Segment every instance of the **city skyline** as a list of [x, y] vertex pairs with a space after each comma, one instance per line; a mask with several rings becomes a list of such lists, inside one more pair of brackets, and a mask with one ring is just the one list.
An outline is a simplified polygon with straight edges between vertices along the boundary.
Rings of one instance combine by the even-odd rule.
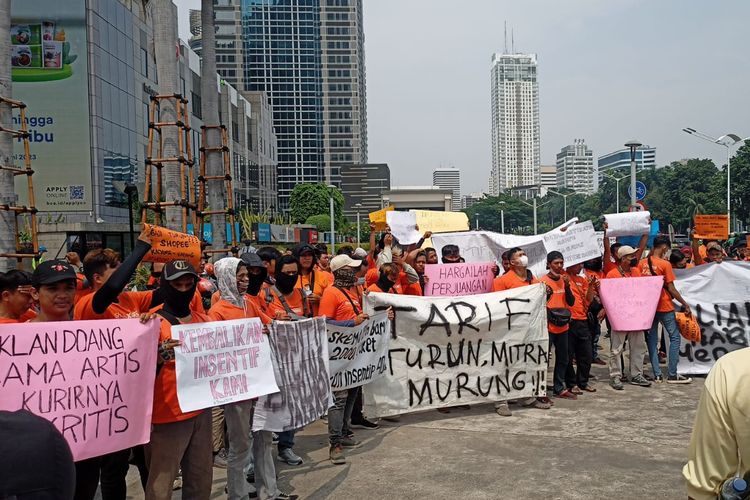
[[[743, 20], [750, 12], [750, 4], [739, 1], [724, 2], [722, 10], [696, 0], [652, 2], [633, 0], [615, 3], [584, 0], [569, 2], [537, 1], [520, 3], [474, 0], [471, 9], [457, 10], [454, 3], [436, 0], [425, 10], [423, 2], [363, 1], [367, 59], [368, 107], [368, 161], [390, 163], [394, 185], [426, 185], [433, 169], [443, 163], [462, 166], [464, 191], [485, 191], [491, 158], [488, 72], [491, 54], [503, 50], [503, 19], [514, 29], [515, 51], [538, 54], [540, 71], [541, 164], [554, 164], [556, 153], [574, 137], [584, 137], [595, 152], [615, 151], [631, 138], [659, 148], [659, 166], [688, 157], [712, 158], [719, 165], [725, 162], [725, 151], [681, 132], [687, 125], [717, 136], [731, 132], [747, 137], [750, 132], [738, 110], [750, 108], [750, 98], [742, 87], [750, 78], [750, 68], [742, 64]], [[180, 35], [189, 37], [187, 8], [199, 8], [200, 0], [176, 0], [180, 8]], [[696, 60], [712, 61], [723, 70], [709, 73]]]

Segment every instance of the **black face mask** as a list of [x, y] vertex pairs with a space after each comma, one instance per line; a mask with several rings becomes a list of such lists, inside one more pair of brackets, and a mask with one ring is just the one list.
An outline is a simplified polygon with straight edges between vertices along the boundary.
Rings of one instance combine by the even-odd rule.
[[297, 283], [298, 279], [298, 273], [294, 273], [293, 275], [289, 275], [284, 273], [281, 273], [276, 276], [276, 281], [275, 285], [282, 294], [286, 295], [292, 293]]
[[262, 269], [262, 271], [259, 275], [251, 274], [249, 276], [249, 283], [247, 293], [252, 296], [257, 296], [262, 286], [266, 279], [267, 271], [266, 269]]
[[629, 261], [631, 267], [636, 267], [638, 263], [638, 259], [636, 258], [634, 258]]
[[591, 261], [587, 261], [583, 263], [584, 268], [591, 271], [601, 271], [603, 266], [602, 260], [600, 259], [596, 259]]
[[380, 289], [384, 292], [387, 292], [394, 286], [395, 282], [390, 280], [387, 274], [381, 272], [378, 279], [377, 284]]
[[197, 284], [197, 279], [191, 288], [185, 291], [179, 291], [168, 282], [162, 279], [160, 285], [159, 291], [164, 302], [164, 310], [173, 314], [179, 318], [185, 317], [191, 315], [190, 305], [195, 295]]

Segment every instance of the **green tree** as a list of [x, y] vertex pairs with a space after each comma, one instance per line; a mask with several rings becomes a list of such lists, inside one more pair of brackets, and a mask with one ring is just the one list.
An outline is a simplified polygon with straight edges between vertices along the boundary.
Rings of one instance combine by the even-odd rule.
[[[736, 218], [746, 224], [750, 218], [750, 141], [746, 141], [744, 145], [740, 147], [731, 162], [731, 199], [733, 219]], [[726, 176], [724, 173], [724, 196], [726, 196]]]
[[305, 220], [305, 224], [307, 224], [315, 226], [319, 232], [330, 232], [330, 216], [327, 214], [319, 214], [317, 215], [313, 215], [309, 217]]
[[293, 222], [298, 223], [305, 223], [311, 215], [312, 216], [329, 213], [329, 197], [332, 195], [334, 202], [334, 214], [336, 225], [340, 227], [345, 221], [343, 214], [344, 199], [340, 190], [334, 188], [330, 188], [320, 182], [316, 184], [299, 184], [295, 186], [290, 196], [290, 214]]

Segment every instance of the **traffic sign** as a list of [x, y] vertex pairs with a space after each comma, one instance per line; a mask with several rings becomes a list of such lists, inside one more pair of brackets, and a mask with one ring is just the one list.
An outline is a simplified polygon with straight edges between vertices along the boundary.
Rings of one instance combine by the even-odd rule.
[[[647, 193], [647, 189], [644, 183], [640, 181], [636, 180], [636, 199], [639, 201], [644, 199]], [[632, 196], [632, 190], [630, 184], [628, 187], [628, 197]]]

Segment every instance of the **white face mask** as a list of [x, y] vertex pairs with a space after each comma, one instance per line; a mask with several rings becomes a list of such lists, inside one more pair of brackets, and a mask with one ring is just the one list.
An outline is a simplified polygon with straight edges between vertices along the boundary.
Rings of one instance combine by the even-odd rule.
[[365, 278], [363, 277], [361, 277], [357, 279], [357, 285], [364, 285], [365, 283]]
[[518, 262], [520, 266], [524, 267], [528, 267], [528, 262], [529, 264], [528, 258], [529, 257], [525, 255], [518, 257]]

